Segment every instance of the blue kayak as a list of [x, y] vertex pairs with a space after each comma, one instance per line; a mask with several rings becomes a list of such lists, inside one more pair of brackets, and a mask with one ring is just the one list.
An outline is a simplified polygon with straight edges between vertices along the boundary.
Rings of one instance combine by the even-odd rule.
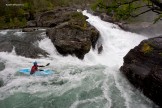
[[[51, 75], [55, 72], [53, 70], [45, 69], [37, 71], [33, 74], [31, 75], [39, 76], [46, 76]], [[24, 68], [22, 69], [21, 69], [17, 72], [22, 73], [28, 75], [30, 75], [30, 73], [31, 69], [29, 68]]]

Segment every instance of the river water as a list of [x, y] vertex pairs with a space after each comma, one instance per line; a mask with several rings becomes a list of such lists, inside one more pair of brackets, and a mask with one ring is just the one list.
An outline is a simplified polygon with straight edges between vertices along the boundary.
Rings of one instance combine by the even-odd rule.
[[[48, 57], [42, 57], [39, 59], [35, 59], [27, 58], [20, 56], [16, 55], [14, 50], [10, 53], [4, 52], [0, 52], [0, 62], [5, 64], [5, 69], [0, 71], [0, 79], [2, 79], [4, 83], [4, 86], [0, 88], [0, 108], [153, 108], [157, 107], [154, 103], [147, 98], [139, 91], [133, 87], [131, 85], [121, 73], [119, 70], [123, 63], [123, 58], [127, 53], [131, 49], [140, 43], [144, 39], [148, 38], [134, 33], [126, 32], [122, 30], [116, 25], [106, 22], [102, 21], [99, 17], [92, 15], [83, 10], [83, 14], [89, 17], [88, 22], [92, 25], [99, 30], [101, 37], [100, 41], [103, 45], [103, 50], [102, 54], [98, 54], [96, 50], [92, 50], [87, 54], [85, 56], [84, 60], [80, 60], [73, 56], [69, 56], [63, 57], [57, 52], [50, 39], [46, 37], [45, 30], [40, 30], [39, 34], [43, 37], [43, 40], [38, 41], [38, 46], [50, 54]], [[38, 76], [27, 76], [18, 74], [18, 70], [22, 68], [31, 67], [34, 60], [43, 65], [50, 63], [50, 65], [45, 68], [51, 69], [56, 71], [53, 75], [44, 77]], [[22, 30], [0, 30], [0, 36], [10, 36], [9, 33], [13, 32], [13, 35], [21, 37], [28, 34], [20, 31]]]

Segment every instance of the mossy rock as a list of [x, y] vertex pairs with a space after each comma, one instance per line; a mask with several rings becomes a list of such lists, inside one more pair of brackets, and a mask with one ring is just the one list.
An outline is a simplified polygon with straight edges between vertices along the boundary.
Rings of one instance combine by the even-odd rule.
[[72, 12], [70, 15], [70, 19], [72, 20], [69, 21], [71, 26], [75, 28], [78, 28], [82, 30], [83, 28], [83, 30], [87, 28], [87, 25], [86, 18], [82, 13], [78, 12]]
[[141, 49], [141, 53], [142, 52], [145, 54], [147, 54], [153, 51], [153, 47], [150, 46], [149, 43], [144, 43]]

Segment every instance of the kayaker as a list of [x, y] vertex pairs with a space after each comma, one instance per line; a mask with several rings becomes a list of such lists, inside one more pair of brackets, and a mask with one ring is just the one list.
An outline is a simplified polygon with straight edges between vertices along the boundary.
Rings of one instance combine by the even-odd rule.
[[30, 74], [34, 74], [37, 70], [38, 72], [38, 67], [46, 67], [42, 65], [37, 65], [37, 64], [36, 60], [33, 64], [32, 68], [31, 69]]

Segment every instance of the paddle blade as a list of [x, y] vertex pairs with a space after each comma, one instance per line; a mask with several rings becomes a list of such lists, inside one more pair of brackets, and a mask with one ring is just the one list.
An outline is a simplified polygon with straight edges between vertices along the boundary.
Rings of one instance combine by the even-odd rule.
[[46, 66], [49, 66], [50, 64], [51, 63], [47, 63]]

